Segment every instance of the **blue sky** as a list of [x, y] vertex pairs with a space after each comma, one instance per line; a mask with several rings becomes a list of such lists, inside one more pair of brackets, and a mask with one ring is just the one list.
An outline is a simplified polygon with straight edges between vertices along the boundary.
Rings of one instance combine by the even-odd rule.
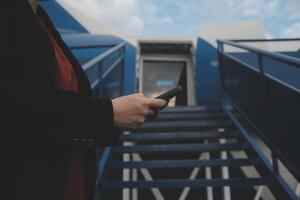
[[195, 36], [203, 28], [208, 25], [219, 23], [228, 23], [236, 21], [259, 19], [264, 23], [266, 33], [268, 37], [276, 38], [289, 37], [300, 37], [300, 0], [65, 0], [71, 2], [78, 9], [94, 18], [102, 21], [129, 33], [135, 35], [166, 35]]

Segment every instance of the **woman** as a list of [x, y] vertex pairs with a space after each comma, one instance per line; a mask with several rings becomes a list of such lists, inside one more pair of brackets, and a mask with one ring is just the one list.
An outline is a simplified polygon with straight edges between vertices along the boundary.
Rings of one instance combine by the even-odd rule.
[[0, 193], [0, 199], [28, 199], [33, 200], [37, 199], [66, 200], [93, 200], [96, 167], [95, 158], [95, 145], [112, 145], [118, 143], [118, 133], [115, 128], [135, 128], [144, 122], [146, 118], [156, 113], [152, 109], [156, 110], [166, 105], [167, 101], [161, 100], [148, 99], [139, 94], [121, 97], [113, 100], [105, 99], [97, 99], [93, 97], [90, 85], [81, 67], [62, 40], [46, 14], [38, 4], [38, 0], [1, 0], [0, 5], [0, 22], [1, 26], [0, 35], [0, 111], [1, 121], [0, 156], [1, 160], [0, 175], [1, 188]]

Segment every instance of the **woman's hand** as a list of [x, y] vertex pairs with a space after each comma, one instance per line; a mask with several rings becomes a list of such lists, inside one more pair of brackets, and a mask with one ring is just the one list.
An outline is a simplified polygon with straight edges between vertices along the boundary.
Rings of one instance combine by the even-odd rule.
[[156, 112], [161, 108], [167, 105], [167, 101], [158, 99], [155, 99], [145, 98], [143, 94], [132, 94], [134, 95], [124, 96], [120, 97], [113, 100], [112, 100], [114, 115], [114, 124], [122, 128], [135, 128], [139, 126], [143, 123], [144, 123], [146, 119], [152, 116], [157, 114]]

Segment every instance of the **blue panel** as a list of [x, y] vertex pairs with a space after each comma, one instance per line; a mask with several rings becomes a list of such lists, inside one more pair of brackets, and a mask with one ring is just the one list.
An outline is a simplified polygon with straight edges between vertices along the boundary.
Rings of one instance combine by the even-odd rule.
[[111, 47], [119, 44], [124, 41], [122, 39], [115, 36], [103, 35], [94, 35], [86, 33], [82, 34], [79, 34], [63, 35], [63, 38], [66, 43], [72, 48], [73, 47], [86, 47], [105, 46], [109, 46]]
[[222, 56], [222, 68], [224, 84], [224, 91], [229, 95], [231, 100], [240, 108], [247, 117], [247, 120], [251, 122], [254, 127], [261, 132], [261, 136], [268, 141], [269, 135], [267, 135], [267, 113], [264, 96], [264, 88], [261, 82], [260, 74], [258, 70], [254, 70], [248, 66], [246, 66], [226, 56]]
[[241, 61], [242, 61], [247, 64], [251, 67], [256, 68], [254, 69], [259, 69], [258, 60], [257, 58], [257, 54], [249, 52], [236, 52], [232, 53], [226, 53], [228, 54]]
[[217, 49], [211, 45], [207, 42], [199, 38], [198, 37], [196, 56], [196, 78], [197, 100], [197, 104], [213, 104], [220, 103], [220, 88], [219, 71], [219, 67], [213, 65], [217, 64], [218, 58]]
[[136, 92], [136, 48], [133, 46], [129, 44], [127, 44], [125, 50], [126, 51], [125, 58], [125, 65], [124, 84], [124, 90], [123, 88], [124, 95], [131, 94]]
[[81, 48], [79, 49], [72, 49], [72, 52], [74, 55], [82, 65], [86, 63], [107, 50], [109, 49], [107, 48]]
[[63, 8], [55, 1], [43, 1], [45, 2], [40, 2], [40, 4], [46, 11], [50, 17], [56, 27], [61, 33], [66, 33], [64, 34], [71, 33], [84, 33], [89, 32], [78, 22]]
[[[264, 56], [263, 63], [265, 67], [265, 71], [269, 74], [280, 80], [283, 80], [294, 87], [300, 87], [300, 83], [299, 76], [297, 69], [293, 68], [290, 67], [290, 65], [265, 57]], [[247, 64], [248, 64], [248, 67], [251, 67], [255, 69], [259, 70], [258, 63], [257, 54], [248, 52], [245, 52], [241, 53], [227, 53], [230, 55]], [[300, 54], [297, 52], [280, 52], [287, 55], [298, 58], [296, 57]]]
[[295, 52], [278, 52], [292, 57], [299, 58], [300, 60], [300, 50], [299, 50]]
[[[126, 44], [125, 47], [124, 57], [125, 61], [120, 63], [121, 66], [116, 67], [105, 80], [102, 84], [103, 89], [101, 92], [101, 96], [105, 97], [114, 98], [122, 95], [133, 94], [136, 90], [136, 72], [135, 74], [136, 68], [136, 51], [135, 47], [131, 46], [130, 44]], [[101, 48], [103, 49], [97, 48], [76, 48], [72, 50], [75, 55], [80, 61], [84, 62], [88, 61], [85, 59], [92, 55], [97, 56], [109, 49]], [[106, 72], [115, 61], [122, 55], [122, 51], [116, 51], [103, 60], [101, 62], [101, 69], [102, 73]], [[98, 78], [98, 67], [96, 66], [86, 72], [87, 75], [91, 83], [95, 82]]]
[[[222, 54], [222, 71], [224, 90], [226, 95], [240, 112], [247, 121], [257, 130], [268, 145], [275, 147], [276, 155], [278, 154], [280, 159], [299, 181], [300, 179], [300, 160], [298, 154], [294, 151], [298, 149], [300, 136], [299, 135], [300, 126], [299, 122], [300, 104], [300, 65], [294, 66], [283, 61], [278, 61], [266, 56], [262, 58], [262, 63], [264, 68], [264, 72], [266, 76], [266, 82], [262, 79], [260, 70], [257, 67], [257, 56], [250, 53], [230, 53], [230, 58], [226, 55]], [[295, 57], [297, 56], [297, 52], [285, 52], [284, 54]], [[269, 114], [271, 129], [268, 126], [268, 115], [267, 110], [269, 104], [270, 112]]]
[[95, 66], [90, 69], [87, 71], [85, 71], [87, 77], [90, 83], [91, 84], [97, 80], [99, 79], [99, 71], [98, 66], [95, 65]]
[[299, 69], [296, 68], [291, 66], [291, 65], [281, 62], [266, 57], [263, 59], [263, 63], [265, 68], [265, 72], [270, 75], [281, 81], [290, 85], [293, 87], [298, 88], [300, 88], [300, 81], [299, 77], [300, 77]]
[[[272, 108], [273, 134], [275, 138], [275, 146], [280, 154], [281, 158], [285, 164], [288, 164], [289, 168], [296, 176], [299, 182], [300, 180], [300, 161], [298, 153], [299, 151], [299, 145], [300, 137], [299, 133], [300, 127], [299, 121], [300, 105], [300, 92], [299, 87], [296, 89], [292, 89], [272, 79], [268, 79], [270, 89], [271, 107]], [[300, 70], [298, 70], [298, 78], [300, 75]]]
[[121, 63], [116, 67], [115, 67], [105, 80], [103, 82], [103, 88], [101, 96], [110, 98], [112, 99], [117, 97], [122, 96], [123, 91], [122, 84], [123, 78], [122, 80], [123, 72], [123, 63]]

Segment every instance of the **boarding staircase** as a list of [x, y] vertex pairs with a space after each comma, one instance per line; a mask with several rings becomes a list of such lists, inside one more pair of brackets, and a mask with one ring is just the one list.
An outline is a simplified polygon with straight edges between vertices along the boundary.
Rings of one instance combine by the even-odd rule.
[[[124, 132], [121, 136], [121, 144], [111, 149], [111, 155], [107, 161], [102, 179], [98, 184], [98, 190], [101, 194], [102, 199], [122, 199], [135, 200], [140, 199], [144, 200], [153, 199], [200, 199], [234, 199], [260, 199], [261, 191], [265, 185], [272, 190], [279, 190], [282, 196], [278, 199], [286, 199], [287, 192], [281, 184], [286, 185], [274, 175], [271, 166], [253, 140], [240, 125], [229, 106], [226, 110], [219, 106], [181, 106], [179, 107], [166, 108], [156, 120], [148, 122], [132, 132]], [[244, 167], [253, 167], [256, 172], [249, 177], [240, 170]], [[260, 186], [255, 189], [254, 186]]]
[[[165, 108], [157, 119], [148, 121], [138, 129], [122, 132], [120, 139], [120, 144], [110, 148], [100, 149], [99, 155], [96, 196], [96, 200], [191, 200], [196, 199], [219, 200], [246, 200], [250, 199], [279, 200], [298, 200], [300, 195], [300, 164], [297, 153], [299, 149], [299, 139], [300, 87], [295, 80], [299, 77], [300, 61], [296, 58], [251, 47], [241, 44], [248, 41], [226, 41], [218, 40], [218, 47], [221, 96], [219, 105], [177, 106]], [[124, 77], [126, 44], [123, 43], [110, 49], [83, 66], [96, 96], [113, 98], [122, 95], [125, 87], [121, 81]], [[282, 166], [286, 167], [289, 176], [293, 177], [296, 184], [290, 185], [283, 173]], [[240, 53], [226, 52], [224, 46], [234, 47], [244, 50]], [[116, 87], [116, 92], [110, 93], [112, 81]], [[261, 42], [260, 39], [251, 42]]]

